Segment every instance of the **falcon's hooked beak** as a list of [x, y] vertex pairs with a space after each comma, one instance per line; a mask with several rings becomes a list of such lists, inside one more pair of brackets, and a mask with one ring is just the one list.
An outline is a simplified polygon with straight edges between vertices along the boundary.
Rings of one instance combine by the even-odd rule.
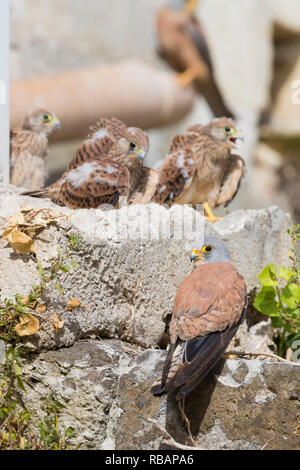
[[51, 124], [52, 126], [57, 128], [61, 128], [61, 124], [58, 118], [57, 117], [53, 117], [52, 121], [51, 119]]
[[147, 155], [147, 151], [146, 150], [142, 148], [138, 148], [137, 151], [137, 156], [143, 161], [144, 161]]
[[234, 144], [236, 144], [236, 141], [239, 140], [245, 141], [244, 136], [242, 130], [238, 129], [232, 129], [232, 132], [230, 136], [229, 137], [229, 141]]
[[193, 15], [197, 9], [198, 5], [198, 0], [186, 0], [185, 3], [184, 11], [189, 15]]
[[194, 249], [191, 254], [190, 257], [191, 262], [197, 261], [199, 260], [203, 260], [203, 256], [204, 257], [202, 252], [198, 250]]

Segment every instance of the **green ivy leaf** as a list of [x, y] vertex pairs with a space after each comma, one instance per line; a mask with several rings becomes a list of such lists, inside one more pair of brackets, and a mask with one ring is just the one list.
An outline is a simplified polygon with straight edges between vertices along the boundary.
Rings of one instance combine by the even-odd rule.
[[292, 283], [287, 286], [283, 289], [282, 290], [280, 297], [282, 302], [292, 309], [296, 308], [300, 301], [300, 285], [299, 285]]
[[273, 328], [282, 328], [283, 326], [283, 320], [279, 315], [277, 316], [272, 316], [271, 319], [271, 323]]
[[265, 315], [272, 316], [277, 315], [279, 309], [279, 305], [277, 301], [275, 300], [276, 298], [276, 291], [273, 287], [267, 286], [268, 287], [263, 287], [260, 292], [256, 297], [253, 304], [256, 309]]
[[262, 286], [268, 287], [273, 286], [277, 286], [278, 282], [276, 273], [276, 269], [273, 263], [270, 265], [265, 267], [261, 273], [258, 277], [260, 281]]
[[290, 280], [294, 275], [295, 277], [295, 272], [289, 270], [284, 267], [282, 267], [278, 269], [278, 277], [285, 278], [283, 279]]

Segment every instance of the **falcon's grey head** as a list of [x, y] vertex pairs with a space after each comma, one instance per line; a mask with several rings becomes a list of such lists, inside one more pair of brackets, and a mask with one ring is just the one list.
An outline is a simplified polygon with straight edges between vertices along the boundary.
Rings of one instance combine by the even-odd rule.
[[184, 11], [188, 13], [194, 13], [197, 8], [198, 4], [198, 0], [169, 0], [167, 6], [173, 10], [178, 11]]
[[192, 248], [192, 252], [190, 258], [191, 262], [196, 261], [200, 261], [204, 263], [223, 262], [227, 262], [231, 263], [232, 261], [230, 253], [226, 245], [219, 239], [215, 237], [205, 237], [203, 242], [195, 241]]

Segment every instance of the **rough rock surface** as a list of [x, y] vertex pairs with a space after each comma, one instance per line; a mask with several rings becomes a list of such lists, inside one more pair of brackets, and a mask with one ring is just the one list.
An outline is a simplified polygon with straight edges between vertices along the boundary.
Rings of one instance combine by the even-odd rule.
[[[151, 385], [161, 371], [164, 353], [158, 350], [140, 350], [119, 340], [105, 340], [100, 342], [90, 341], [79, 342], [71, 348], [43, 353], [28, 362], [26, 368], [27, 395], [23, 397], [33, 419], [32, 426], [36, 427], [45, 415], [40, 406], [49, 392], [54, 392], [58, 400], [66, 406], [60, 418], [60, 426], [62, 430], [72, 426], [77, 434], [74, 444], [81, 443], [81, 449], [126, 450], [149, 450], [170, 448], [164, 442], [164, 437], [159, 429], [148, 421], [149, 418], [159, 422], [179, 443], [191, 445], [174, 397], [154, 398], [150, 392]], [[300, 366], [254, 360], [228, 360], [220, 363], [201, 385], [195, 389], [186, 401], [186, 413], [191, 423], [192, 433], [197, 445], [209, 449], [292, 449], [299, 445], [300, 437], [296, 431], [299, 421], [300, 389]]]
[[[68, 235], [75, 232], [83, 238], [82, 250], [72, 256], [80, 268], [62, 276], [60, 281], [63, 291], [62, 297], [54, 287], [47, 289], [45, 299], [48, 317], [58, 313], [65, 325], [58, 335], [48, 322], [41, 321], [40, 331], [26, 344], [35, 349], [48, 349], [72, 345], [76, 340], [95, 335], [108, 338], [117, 338], [145, 347], [165, 346], [166, 317], [172, 313], [174, 297], [179, 284], [193, 269], [189, 260], [190, 243], [204, 234], [217, 234], [227, 243], [238, 268], [245, 278], [250, 292], [258, 285], [257, 275], [265, 265], [275, 261], [278, 265], [287, 265], [288, 237], [287, 230], [291, 223], [289, 216], [276, 207], [258, 211], [237, 211], [213, 226], [205, 222], [202, 215], [189, 207], [175, 206], [171, 210], [155, 205], [130, 207], [115, 211], [86, 210], [72, 211], [57, 207], [46, 200], [36, 200], [18, 195], [12, 187], [0, 189], [0, 217], [10, 217], [25, 204], [39, 208], [51, 206], [67, 216], [39, 234], [35, 243], [37, 258], [15, 254], [7, 241], [0, 239], [0, 296], [12, 298], [15, 294], [27, 295], [32, 285], [39, 282], [38, 260], [46, 270], [57, 257], [57, 246], [64, 247], [68, 242]], [[65, 312], [69, 297], [80, 299], [87, 308], [79, 308], [71, 312]]]
[[[24, 362], [24, 380], [28, 393], [22, 397], [32, 416], [31, 426], [36, 429], [44, 417], [43, 400], [52, 392], [65, 405], [60, 418], [61, 429], [72, 427], [76, 433], [74, 444], [81, 443], [83, 449], [168, 449], [161, 431], [148, 418], [158, 421], [178, 442], [191, 444], [174, 398], [153, 398], [150, 392], [151, 385], [160, 373], [164, 358], [164, 351], [154, 348], [166, 346], [168, 339], [166, 332], [166, 317], [171, 313], [176, 288], [192, 268], [188, 257], [191, 241], [206, 234], [217, 234], [228, 244], [236, 264], [246, 279], [250, 294], [257, 284], [257, 275], [266, 264], [276, 261], [279, 266], [288, 264], [288, 240], [287, 230], [291, 223], [289, 216], [276, 207], [258, 211], [238, 211], [213, 226], [204, 222], [203, 215], [188, 207], [176, 206], [169, 210], [155, 205], [124, 208], [118, 211], [85, 210], [72, 211], [52, 205], [48, 200], [36, 200], [20, 196], [14, 187], [0, 187], [0, 224], [25, 205], [40, 208], [52, 208], [62, 213], [63, 217], [38, 234], [35, 241], [36, 256], [15, 254], [7, 241], [0, 239], [0, 298], [28, 294], [32, 285], [39, 282], [38, 260], [46, 270], [57, 257], [57, 246], [64, 247], [71, 232], [82, 236], [82, 249], [72, 257], [79, 263], [79, 269], [63, 275], [60, 281], [63, 291], [63, 297], [53, 288], [47, 289], [45, 297], [48, 318], [57, 313], [65, 324], [58, 334], [48, 321], [41, 321], [40, 331], [25, 343], [34, 351]], [[185, 405], [197, 445], [210, 449], [294, 449], [300, 442], [297, 434], [300, 394], [299, 383], [300, 367], [256, 360], [224, 360], [191, 395]], [[256, 324], [252, 321], [242, 326], [232, 345], [234, 349], [268, 350], [270, 335], [268, 322]], [[70, 296], [80, 299], [87, 308], [65, 311]], [[4, 361], [4, 344], [0, 342], [0, 363]]]

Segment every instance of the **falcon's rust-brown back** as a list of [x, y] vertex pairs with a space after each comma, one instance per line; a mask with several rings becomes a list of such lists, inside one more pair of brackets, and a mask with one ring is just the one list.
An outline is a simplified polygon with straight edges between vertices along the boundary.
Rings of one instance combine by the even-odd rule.
[[221, 262], [219, 263], [209, 263], [201, 265], [192, 272], [183, 282], [179, 288], [176, 295], [172, 320], [170, 326], [171, 342], [175, 342], [177, 335], [181, 340], [186, 340], [212, 332], [217, 331], [222, 331], [238, 322], [240, 318], [245, 304], [246, 290], [245, 281], [233, 264]]

